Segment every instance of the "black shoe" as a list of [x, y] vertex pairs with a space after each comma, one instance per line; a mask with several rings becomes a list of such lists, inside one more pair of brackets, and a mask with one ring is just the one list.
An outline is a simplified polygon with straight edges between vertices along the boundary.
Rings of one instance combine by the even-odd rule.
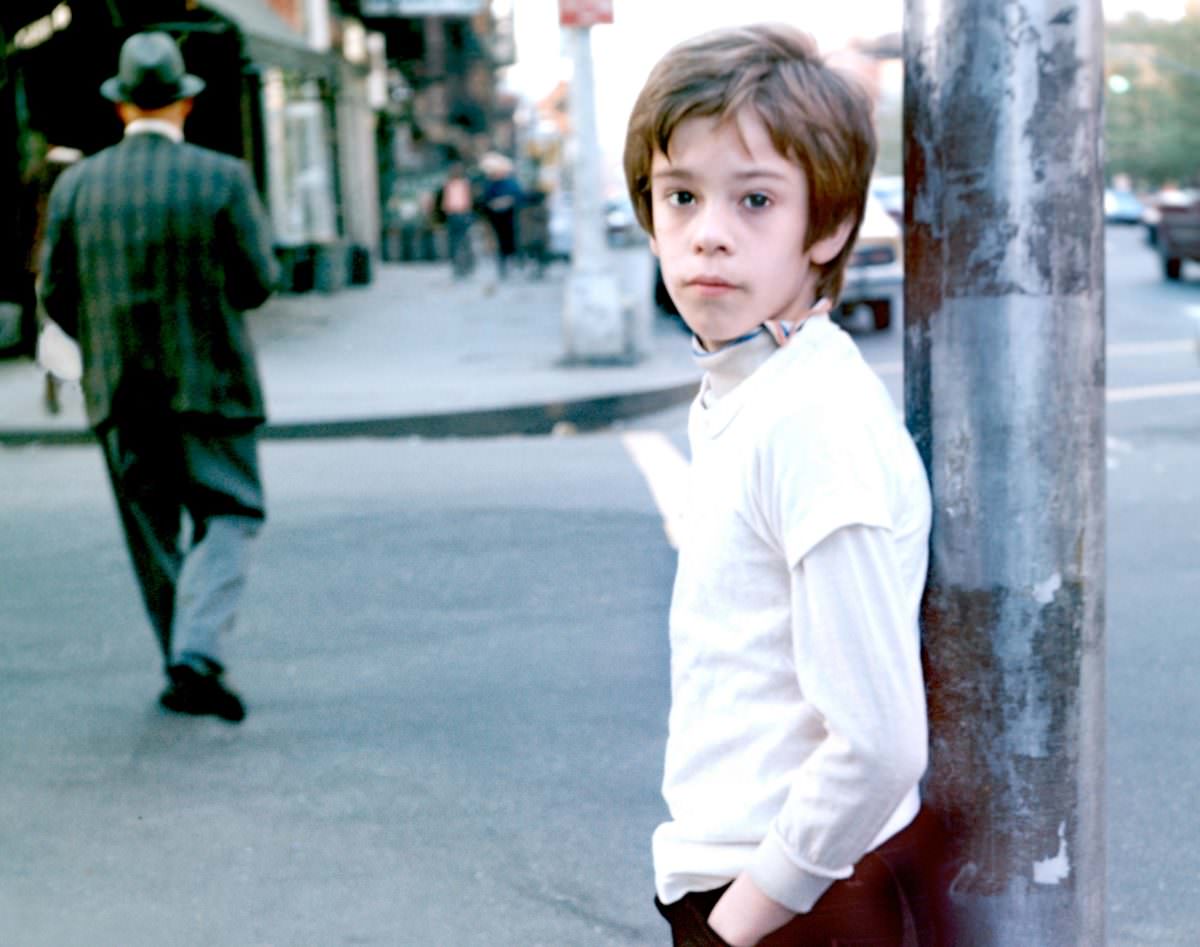
[[211, 715], [232, 723], [240, 722], [247, 715], [240, 697], [222, 684], [220, 671], [211, 670], [206, 673], [199, 671], [190, 664], [175, 664], [168, 669], [169, 683], [158, 700], [163, 708], [177, 713], [201, 716]]

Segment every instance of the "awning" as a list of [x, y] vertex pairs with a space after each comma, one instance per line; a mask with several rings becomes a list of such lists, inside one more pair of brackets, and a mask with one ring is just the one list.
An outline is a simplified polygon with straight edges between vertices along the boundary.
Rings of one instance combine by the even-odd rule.
[[200, 0], [201, 5], [234, 25], [242, 35], [246, 56], [255, 64], [295, 70], [307, 76], [335, 78], [338, 60], [333, 54], [312, 49], [301, 34], [295, 30], [263, 0]]

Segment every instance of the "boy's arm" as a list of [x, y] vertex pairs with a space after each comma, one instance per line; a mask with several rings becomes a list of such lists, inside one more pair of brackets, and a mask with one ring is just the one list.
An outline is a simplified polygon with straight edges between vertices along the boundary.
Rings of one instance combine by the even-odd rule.
[[[925, 770], [927, 747], [925, 696], [912, 610], [888, 529], [858, 525], [839, 528], [814, 546], [792, 570], [793, 645], [798, 679], [806, 701], [821, 714], [828, 736], [803, 764], [782, 809], [748, 869], [719, 902], [709, 923], [732, 944], [751, 944], [788, 919], [755, 896], [760, 895], [786, 911], [806, 912], [835, 880], [847, 877]], [[731, 915], [750, 928], [735, 927]]]

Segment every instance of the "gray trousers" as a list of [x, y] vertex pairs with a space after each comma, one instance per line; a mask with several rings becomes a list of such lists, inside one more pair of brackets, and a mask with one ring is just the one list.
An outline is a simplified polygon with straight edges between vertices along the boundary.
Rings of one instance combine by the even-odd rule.
[[106, 461], [134, 570], [167, 666], [200, 657], [222, 665], [223, 640], [234, 624], [245, 585], [250, 546], [266, 515], [257, 459], [257, 422], [196, 415], [125, 416], [103, 424], [96, 432]]

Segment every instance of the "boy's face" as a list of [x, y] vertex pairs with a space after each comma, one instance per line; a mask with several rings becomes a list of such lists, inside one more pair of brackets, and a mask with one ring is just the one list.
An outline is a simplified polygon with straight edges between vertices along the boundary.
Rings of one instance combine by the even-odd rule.
[[654, 230], [651, 246], [660, 261], [664, 281], [681, 315], [706, 349], [713, 350], [746, 334], [767, 321], [796, 319], [812, 307], [817, 274], [814, 266], [835, 258], [851, 230], [849, 221], [805, 251], [809, 196], [805, 175], [799, 164], [776, 152], [767, 128], [754, 110], [746, 108], [722, 121], [707, 116], [684, 120], [672, 134], [668, 155], [656, 151], [651, 166], [651, 195]]

